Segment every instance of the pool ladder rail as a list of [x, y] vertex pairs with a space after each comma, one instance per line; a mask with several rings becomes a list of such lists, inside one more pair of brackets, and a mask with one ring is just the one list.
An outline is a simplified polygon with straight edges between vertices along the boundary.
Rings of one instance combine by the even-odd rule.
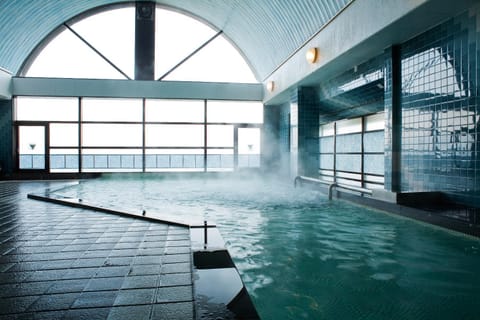
[[328, 199], [332, 201], [333, 189], [335, 188], [339, 188], [364, 194], [372, 195], [372, 190], [364, 188], [358, 187], [342, 184], [340, 184], [336, 182], [330, 182], [314, 178], [303, 176], [296, 176], [294, 180], [294, 186], [297, 187], [297, 184], [302, 182], [303, 181], [309, 182], [312, 183], [316, 183], [328, 186]]

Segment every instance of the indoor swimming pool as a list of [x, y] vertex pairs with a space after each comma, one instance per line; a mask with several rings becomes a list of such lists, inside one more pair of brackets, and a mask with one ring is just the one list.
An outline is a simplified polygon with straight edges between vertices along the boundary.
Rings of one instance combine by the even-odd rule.
[[262, 319], [479, 319], [478, 302], [480, 298], [480, 240], [338, 200], [329, 201], [325, 195], [306, 189], [294, 189], [292, 184], [249, 177], [225, 179], [202, 176], [185, 179], [161, 178], [155, 175], [113, 175], [104, 178], [82, 182], [59, 191], [62, 195], [79, 198], [122, 210], [145, 210], [148, 215], [172, 215], [186, 219], [205, 220], [216, 223], [221, 233]]

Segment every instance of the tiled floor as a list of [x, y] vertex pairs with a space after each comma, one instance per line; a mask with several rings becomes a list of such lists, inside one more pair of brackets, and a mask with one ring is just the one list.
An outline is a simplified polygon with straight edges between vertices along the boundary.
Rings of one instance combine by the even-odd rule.
[[61, 182], [0, 182], [0, 319], [194, 319], [193, 305], [190, 238], [188, 228], [174, 226], [68, 207], [27, 199], [27, 193], [50, 187]]

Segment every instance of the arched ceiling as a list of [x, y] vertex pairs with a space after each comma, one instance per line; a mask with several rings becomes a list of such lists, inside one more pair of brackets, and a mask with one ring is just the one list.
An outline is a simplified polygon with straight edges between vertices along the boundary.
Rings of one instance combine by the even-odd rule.
[[[200, 18], [219, 30], [223, 30], [225, 35], [234, 43], [248, 61], [259, 81], [263, 80], [310, 38], [327, 22], [353, 0], [180, 0], [156, 0], [158, 4], [176, 9]], [[131, 2], [126, 0], [5, 0], [0, 2], [0, 66], [14, 74], [18, 74], [25, 60], [41, 41], [64, 22], [84, 12], [104, 5]]]

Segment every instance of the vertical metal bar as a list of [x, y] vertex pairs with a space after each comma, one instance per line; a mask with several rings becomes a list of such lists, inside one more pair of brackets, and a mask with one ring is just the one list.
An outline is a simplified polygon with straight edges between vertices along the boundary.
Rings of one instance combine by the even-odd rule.
[[333, 182], [336, 182], [337, 180], [336, 163], [337, 147], [336, 149], [337, 141], [336, 137], [337, 135], [337, 126], [335, 121], [333, 124]]
[[46, 172], [50, 173], [50, 136], [49, 131], [50, 133], [49, 126], [50, 128], [50, 123], [46, 123], [45, 125], [44, 123], [45, 133], [45, 164], [44, 162]]
[[146, 98], [143, 98], [142, 101], [142, 172], [146, 172], [146, 123], [145, 125], [146, 119]]
[[366, 121], [366, 117], [362, 116], [361, 119], [362, 119], [361, 124], [362, 128], [361, 126], [361, 187], [364, 188], [365, 186], [365, 182], [364, 173], [365, 175], [364, 168], [364, 158], [365, 160], [364, 154], [365, 150], [364, 141], [365, 129]]
[[207, 101], [205, 98], [204, 103], [204, 170], [202, 171], [206, 172], [207, 170], [207, 120], [208, 122], [207, 115]]
[[391, 182], [393, 192], [401, 192], [401, 141], [402, 129], [401, 90], [402, 82], [401, 73], [401, 54], [399, 46], [392, 46], [392, 67], [391, 78], [392, 84], [391, 86], [392, 94], [391, 127], [392, 145], [391, 144], [392, 154], [391, 174], [392, 184]]
[[135, 30], [135, 80], [154, 80], [155, 63], [155, 10], [156, 4], [153, 2], [142, 1], [136, 3]]
[[234, 142], [234, 170], [235, 172], [238, 168], [238, 132], [239, 128], [238, 125], [235, 125], [234, 128], [234, 138], [233, 136]]
[[83, 167], [82, 158], [82, 131], [83, 111], [83, 106], [82, 108], [83, 102], [83, 98], [79, 96], [78, 101], [78, 121], [77, 119], [78, 125], [78, 167], [79, 173], [82, 173], [82, 165]]
[[206, 220], [204, 220], [204, 249], [208, 248], [207, 247], [208, 241], [208, 225]]

